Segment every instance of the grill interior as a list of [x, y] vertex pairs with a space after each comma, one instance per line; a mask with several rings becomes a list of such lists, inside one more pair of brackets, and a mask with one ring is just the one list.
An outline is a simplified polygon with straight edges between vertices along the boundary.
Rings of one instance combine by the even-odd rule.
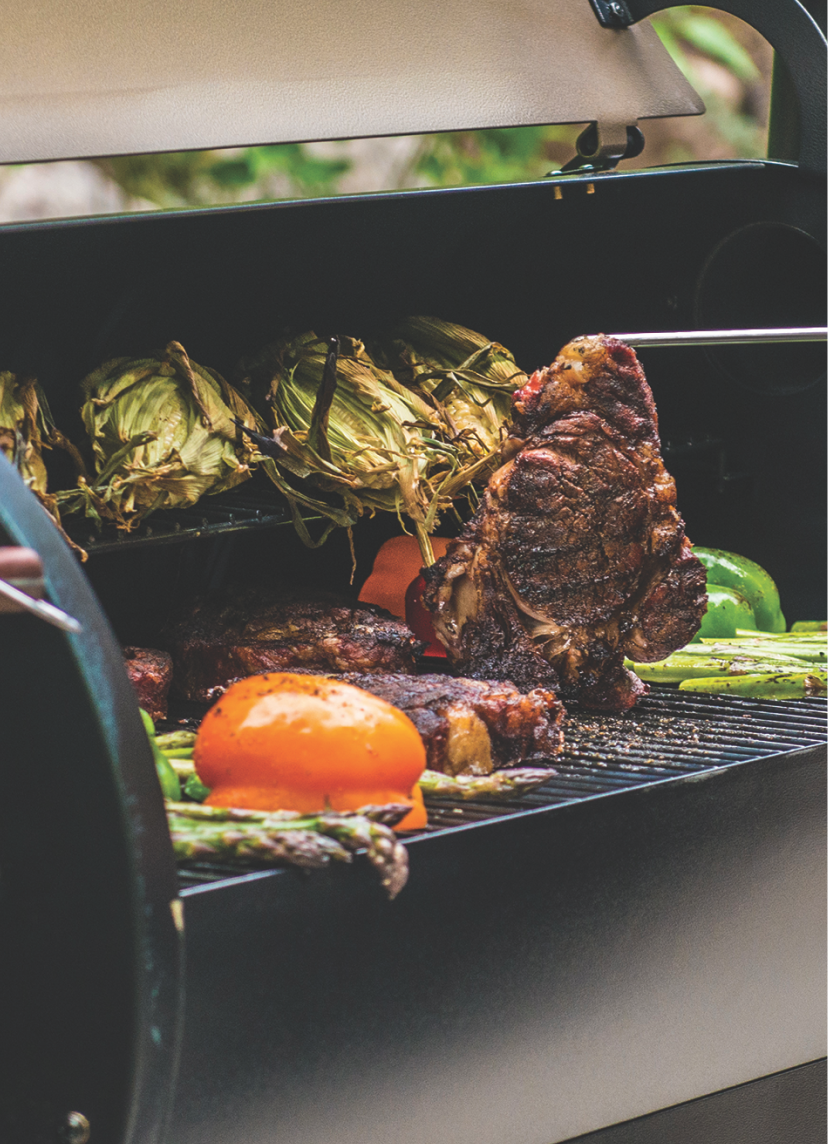
[[[554, 772], [546, 783], [519, 797], [472, 801], [426, 800], [429, 814], [428, 833], [574, 801], [812, 746], [826, 741], [826, 703], [821, 699], [770, 701], [679, 693], [675, 688], [654, 686], [633, 711], [622, 714], [598, 714], [581, 712], [572, 707], [565, 725], [565, 747], [554, 763]], [[179, 869], [182, 889], [240, 875], [255, 867], [202, 862]]]
[[70, 537], [90, 554], [118, 552], [137, 547], [156, 546], [228, 533], [268, 528], [290, 522], [290, 513], [283, 500], [270, 483], [258, 475], [259, 481], [255, 479], [241, 488], [214, 496], [202, 496], [194, 506], [182, 509], [171, 509], [153, 514], [129, 533], [122, 532], [112, 523], [104, 522], [99, 529], [80, 516], [65, 516], [62, 523]]

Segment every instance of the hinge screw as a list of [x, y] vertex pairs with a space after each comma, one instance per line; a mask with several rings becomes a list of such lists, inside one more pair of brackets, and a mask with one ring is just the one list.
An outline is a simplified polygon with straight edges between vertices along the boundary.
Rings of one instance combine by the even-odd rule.
[[62, 1144], [87, 1144], [90, 1138], [91, 1130], [89, 1121], [81, 1112], [71, 1111], [66, 1116], [64, 1127], [61, 1133]]
[[631, 25], [633, 21], [632, 16], [624, 0], [592, 0], [593, 6], [600, 22], [603, 26], [613, 28], [625, 28]]

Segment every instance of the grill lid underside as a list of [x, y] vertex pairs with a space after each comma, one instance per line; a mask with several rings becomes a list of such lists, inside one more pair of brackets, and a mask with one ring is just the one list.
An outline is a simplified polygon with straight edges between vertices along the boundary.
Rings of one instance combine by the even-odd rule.
[[518, 8], [503, 0], [374, 0], [315, 0], [309, 3], [201, 0], [178, 6], [155, 0], [128, 6], [116, 0], [79, 0], [71, 5], [16, 0], [5, 8], [0, 51], [0, 163], [437, 131], [558, 122], [596, 122], [622, 129], [642, 118], [697, 114], [705, 108], [648, 24], [616, 29], [601, 27], [588, 0], [526, 0]]

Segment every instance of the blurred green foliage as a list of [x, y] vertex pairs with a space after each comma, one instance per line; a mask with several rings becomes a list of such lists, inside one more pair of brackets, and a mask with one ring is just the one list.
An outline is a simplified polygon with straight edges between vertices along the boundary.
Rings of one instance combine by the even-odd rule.
[[462, 132], [453, 132], [424, 136], [421, 146], [411, 165], [413, 172], [429, 185], [434, 186], [503, 183], [541, 177], [549, 171], [550, 165], [559, 166], [576, 152], [576, 138], [585, 125], [553, 125], [490, 129]]
[[[704, 99], [706, 107], [705, 121], [711, 138], [734, 157], [757, 158], [767, 154], [767, 122], [770, 80], [770, 73], [764, 74], [749, 51], [736, 34], [744, 28], [739, 21], [697, 6], [688, 6], [662, 13], [654, 17], [652, 22], [663, 43], [688, 80]], [[685, 143], [675, 148], [665, 161], [681, 161], [695, 158]]]
[[[765, 154], [769, 73], [764, 75], [743, 39], [755, 48], [757, 37], [740, 22], [695, 4], [661, 13], [651, 21], [672, 57], [705, 101], [707, 109], [701, 132], [691, 135], [686, 127], [677, 128], [672, 136], [665, 124], [646, 123], [647, 150], [636, 166], [729, 155], [750, 158]], [[356, 160], [345, 142], [322, 154], [312, 144], [294, 143], [219, 151], [116, 157], [98, 163], [131, 197], [168, 208], [257, 200], [342, 194], [343, 180], [353, 173]], [[393, 184], [369, 189], [395, 189], [411, 186], [443, 186], [511, 182], [537, 178], [560, 166], [575, 154], [577, 137], [584, 125], [555, 125], [454, 132], [420, 136], [414, 143], [405, 164], [395, 172]]]
[[[98, 165], [130, 195], [167, 208], [235, 202], [247, 197], [311, 197], [333, 195], [338, 192], [338, 180], [351, 166], [349, 159], [327, 159], [316, 156], [303, 144], [292, 143], [219, 151], [203, 151], [115, 157], [98, 161]], [[268, 196], [265, 192], [273, 185], [284, 193]], [[251, 190], [265, 193], [248, 195], [243, 193]]]
[[744, 83], [750, 83], [760, 79], [760, 72], [750, 55], [721, 20], [696, 8], [673, 10], [654, 17], [653, 22], [661, 39], [685, 74], [692, 73], [693, 66], [685, 47], [690, 46], [703, 55], [720, 63]]

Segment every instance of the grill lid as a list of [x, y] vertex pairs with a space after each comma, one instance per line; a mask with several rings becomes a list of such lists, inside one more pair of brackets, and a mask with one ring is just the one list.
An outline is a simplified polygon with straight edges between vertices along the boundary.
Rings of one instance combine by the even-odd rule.
[[80, 0], [68, 6], [44, 0], [18, 0], [5, 9], [0, 51], [0, 163], [290, 141], [427, 132], [557, 122], [600, 122], [607, 138], [642, 118], [697, 114], [705, 108], [648, 25], [602, 28], [588, 0], [526, 0], [518, 7], [505, 0], [393, 0], [317, 0], [299, 5], [283, 0], [192, 1], [184, 6], [153, 0], [130, 5], [117, 0]]

